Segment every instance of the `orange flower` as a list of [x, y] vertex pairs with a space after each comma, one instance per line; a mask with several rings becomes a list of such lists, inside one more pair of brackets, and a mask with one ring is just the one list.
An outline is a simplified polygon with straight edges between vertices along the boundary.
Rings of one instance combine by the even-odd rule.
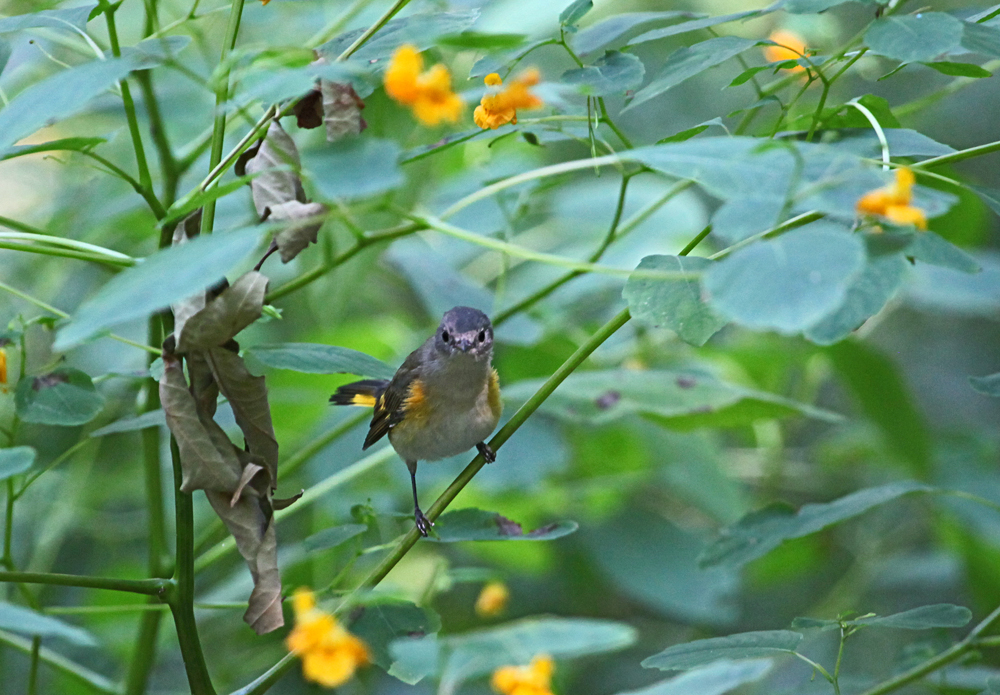
[[911, 205], [912, 197], [912, 191], [915, 181], [915, 177], [912, 171], [905, 167], [895, 169], [895, 182], [891, 185], [868, 192], [858, 200], [856, 208], [859, 213], [882, 216], [891, 223], [902, 226], [911, 225], [923, 230], [927, 229], [926, 215], [922, 209]]
[[0, 346], [0, 384], [8, 384], [7, 359], [6, 350]]
[[493, 617], [498, 615], [503, 612], [506, 607], [510, 594], [508, 587], [503, 582], [497, 581], [493, 581], [486, 584], [483, 588], [477, 599], [475, 606], [476, 613], [481, 617]]
[[[777, 30], [767, 37], [777, 45], [770, 45], [765, 47], [764, 52], [765, 60], [770, 63], [801, 59], [806, 52], [806, 46], [800, 36], [788, 30]], [[800, 64], [786, 69], [794, 73], [802, 72], [806, 69]]]
[[450, 73], [444, 65], [438, 64], [423, 73], [423, 59], [415, 46], [407, 44], [398, 48], [394, 54], [384, 76], [384, 84], [387, 94], [396, 101], [411, 107], [416, 117], [426, 125], [435, 125], [442, 121], [456, 122], [460, 117], [463, 105], [461, 99], [452, 91]]
[[474, 111], [474, 123], [484, 129], [495, 129], [508, 123], [517, 124], [516, 109], [537, 109], [544, 105], [541, 99], [530, 93], [529, 88], [539, 83], [540, 75], [536, 69], [530, 69], [511, 81], [507, 88], [501, 89], [502, 81], [497, 73], [491, 73], [484, 78], [485, 84], [490, 88]]
[[295, 626], [286, 639], [286, 647], [301, 658], [303, 665], [303, 675], [305, 679], [329, 688], [340, 686], [352, 677], [357, 668], [370, 663], [370, 656], [365, 643], [338, 624], [334, 616], [317, 608], [313, 592], [304, 588], [298, 588], [293, 595], [293, 605], [295, 616]]
[[263, 6], [265, 6], [272, 0], [261, 0]]
[[496, 670], [492, 677], [491, 684], [494, 690], [502, 695], [552, 695], [551, 688], [551, 678], [554, 671], [554, 663], [551, 657], [547, 655], [540, 655], [533, 658], [529, 666], [505, 666]]

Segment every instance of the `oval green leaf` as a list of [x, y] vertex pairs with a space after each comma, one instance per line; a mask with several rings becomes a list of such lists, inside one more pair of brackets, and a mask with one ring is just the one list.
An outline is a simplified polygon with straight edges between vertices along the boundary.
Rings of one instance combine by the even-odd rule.
[[0, 449], [0, 481], [27, 471], [33, 464], [36, 458], [36, 450], [28, 445], [8, 448]]
[[308, 373], [326, 374], [345, 373], [381, 379], [391, 379], [396, 370], [383, 362], [364, 353], [343, 347], [309, 343], [283, 343], [277, 344], [254, 346], [246, 349], [245, 353], [268, 367]]
[[802, 638], [801, 633], [785, 630], [738, 633], [724, 637], [699, 640], [675, 645], [642, 661], [641, 665], [646, 668], [656, 668], [662, 670], [685, 670], [711, 663], [720, 659], [744, 659], [771, 656], [794, 652]]
[[26, 422], [49, 425], [70, 426], [82, 425], [93, 419], [103, 408], [105, 400], [102, 394], [97, 391], [88, 375], [76, 369], [64, 367], [44, 375], [22, 379], [15, 392], [15, 409], [20, 418]]

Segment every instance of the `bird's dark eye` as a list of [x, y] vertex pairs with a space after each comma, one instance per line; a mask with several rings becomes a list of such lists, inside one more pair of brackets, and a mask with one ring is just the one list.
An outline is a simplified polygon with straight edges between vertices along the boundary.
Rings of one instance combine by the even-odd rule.
[[484, 330], [481, 330], [478, 335], [478, 340], [480, 343], [484, 342], [486, 337], [485, 332]]
[[449, 338], [450, 338], [449, 334], [446, 330], [442, 330], [441, 337], [444, 342], [449, 342]]

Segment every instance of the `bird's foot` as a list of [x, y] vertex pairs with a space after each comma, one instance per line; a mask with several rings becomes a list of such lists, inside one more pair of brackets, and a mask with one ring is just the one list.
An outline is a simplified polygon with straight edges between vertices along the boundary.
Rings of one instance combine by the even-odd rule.
[[487, 464], [493, 463], [496, 459], [496, 453], [489, 445], [483, 442], [480, 442], [475, 445], [477, 449], [484, 459]]
[[414, 515], [416, 527], [422, 537], [428, 537], [431, 529], [434, 525], [422, 512], [418, 506], [415, 509]]

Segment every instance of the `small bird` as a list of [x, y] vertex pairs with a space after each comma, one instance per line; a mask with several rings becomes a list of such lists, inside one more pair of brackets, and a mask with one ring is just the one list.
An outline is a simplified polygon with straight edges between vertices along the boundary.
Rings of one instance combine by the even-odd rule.
[[502, 411], [498, 374], [491, 364], [493, 349], [493, 327], [488, 317], [476, 308], [458, 306], [445, 313], [436, 332], [406, 358], [391, 380], [364, 380], [341, 386], [330, 399], [331, 404], [375, 407], [363, 451], [387, 434], [394, 449], [406, 463], [411, 476], [416, 527], [425, 538], [433, 525], [420, 509], [415, 478], [418, 460], [433, 461], [459, 454], [475, 446], [489, 464], [495, 460], [495, 453], [484, 441], [495, 429]]

